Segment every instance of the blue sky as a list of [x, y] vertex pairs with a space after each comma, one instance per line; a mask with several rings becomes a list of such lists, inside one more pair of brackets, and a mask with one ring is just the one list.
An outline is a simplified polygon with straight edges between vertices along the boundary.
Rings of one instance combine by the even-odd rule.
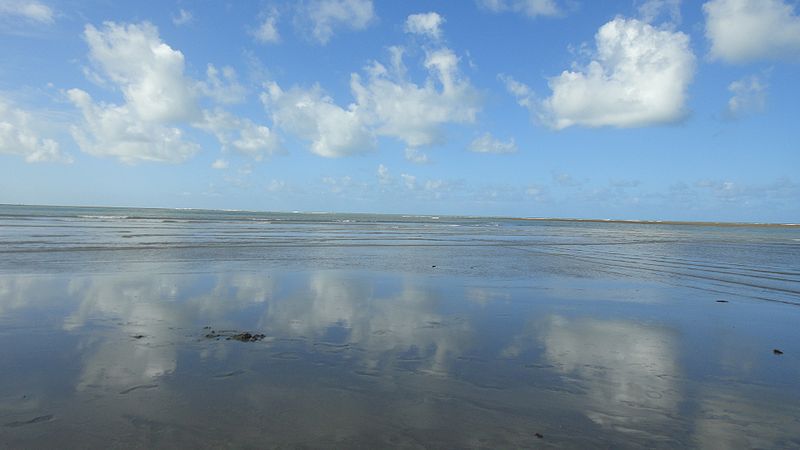
[[189, 207], [233, 209], [372, 212], [638, 219], [800, 222], [800, 139], [799, 132], [800, 6], [790, 0], [635, 0], [619, 1], [537, 0], [415, 1], [313, 0], [298, 2], [98, 2], [0, 0], [0, 203]]

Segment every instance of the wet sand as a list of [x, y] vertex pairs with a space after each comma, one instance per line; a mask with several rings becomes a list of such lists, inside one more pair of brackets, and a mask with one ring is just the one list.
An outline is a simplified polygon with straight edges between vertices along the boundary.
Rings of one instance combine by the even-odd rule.
[[0, 220], [6, 231], [0, 277], [0, 447], [323, 448], [800, 448], [800, 288], [800, 254], [793, 230], [711, 228], [707, 233], [673, 226], [549, 223], [518, 226], [489, 221], [472, 223], [432, 219], [403, 222], [318, 221], [267, 225], [250, 221], [159, 222], [101, 218], [65, 219]]

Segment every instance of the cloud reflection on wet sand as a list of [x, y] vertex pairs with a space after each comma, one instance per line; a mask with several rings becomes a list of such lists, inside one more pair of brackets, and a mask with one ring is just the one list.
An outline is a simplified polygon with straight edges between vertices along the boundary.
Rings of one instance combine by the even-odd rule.
[[[539, 442], [534, 433], [543, 431], [548, 443], [575, 448], [624, 443], [623, 447], [706, 447], [720, 441], [733, 448], [764, 445], [793, 446], [789, 431], [797, 426], [798, 401], [777, 409], [758, 398], [776, 397], [774, 390], [742, 388], [732, 391], [711, 379], [694, 376], [684, 366], [686, 345], [674, 319], [643, 320], [624, 309], [620, 318], [602, 318], [581, 313], [581, 302], [564, 300], [564, 292], [490, 284], [474, 285], [455, 278], [442, 279], [344, 271], [187, 273], [162, 274], [155, 264], [150, 272], [56, 277], [0, 277], [0, 322], [13, 325], [21, 336], [0, 332], [20, 345], [0, 347], [12, 365], [0, 378], [0, 423], [22, 423], [51, 414], [54, 419], [8, 429], [12, 445], [49, 445], [91, 424], [92, 432], [76, 444], [95, 445], [104, 441], [147, 446], [185, 445], [330, 446], [388, 446], [529, 447]], [[264, 341], [252, 343], [205, 339], [205, 327], [266, 333]], [[52, 360], [53, 372], [31, 377], [40, 363], [27, 357], [32, 352]], [[728, 352], [720, 352], [716, 365], [729, 365]], [[35, 321], [40, 310], [59, 320]], [[33, 425], [49, 431], [32, 436]]]

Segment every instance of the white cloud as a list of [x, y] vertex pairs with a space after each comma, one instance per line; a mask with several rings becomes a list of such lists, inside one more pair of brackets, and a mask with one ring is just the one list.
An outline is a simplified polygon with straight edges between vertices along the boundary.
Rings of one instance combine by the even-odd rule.
[[22, 156], [28, 162], [61, 162], [68, 163], [72, 162], [72, 158], [60, 151], [58, 143], [51, 139], [40, 137], [35, 129], [35, 120], [31, 113], [15, 108], [8, 102], [0, 97], [0, 154], [8, 154]]
[[412, 190], [415, 188], [416, 184], [416, 177], [412, 175], [404, 173], [400, 175], [403, 183], [407, 189]]
[[72, 133], [77, 143], [84, 152], [97, 156], [112, 156], [127, 164], [131, 164], [144, 161], [177, 163], [187, 160], [199, 150], [199, 145], [185, 141], [184, 133], [180, 128], [167, 126], [157, 122], [141, 120], [136, 111], [126, 104], [121, 106], [102, 103], [95, 104], [88, 93], [79, 89], [71, 89], [67, 92], [69, 100], [81, 110], [85, 122], [83, 127], [73, 126]]
[[750, 194], [747, 188], [732, 181], [727, 180], [723, 181], [711, 180], [700, 180], [695, 183], [695, 187], [702, 190], [706, 190], [720, 200], [732, 202], [738, 202]]
[[581, 183], [569, 174], [565, 173], [559, 173], [555, 172], [551, 174], [554, 183], [560, 186], [565, 187], [575, 187], [580, 185]]
[[336, 194], [341, 193], [346, 190], [353, 186], [353, 179], [349, 176], [345, 176], [338, 178], [331, 177], [323, 177], [322, 182], [328, 186], [330, 192]]
[[427, 180], [425, 184], [425, 189], [429, 191], [436, 191], [441, 189], [445, 187], [446, 183], [442, 180], [436, 179], [438, 180]]
[[118, 24], [106, 22], [101, 30], [87, 24], [85, 31], [85, 39], [89, 46], [89, 56], [99, 72], [97, 76], [108, 80], [108, 84], [122, 91], [124, 102], [120, 105], [93, 101], [89, 94], [79, 89], [68, 90], [68, 98], [83, 112], [84, 122], [83, 127], [73, 127], [73, 136], [83, 151], [98, 156], [113, 156], [128, 164], [144, 161], [177, 163], [187, 160], [199, 150], [199, 146], [187, 141], [183, 127], [191, 125], [211, 133], [218, 139], [224, 150], [231, 149], [258, 160], [282, 150], [276, 135], [268, 128], [218, 109], [211, 111], [201, 111], [198, 102], [201, 94], [221, 103], [235, 103], [244, 100], [247, 90], [238, 82], [235, 70], [226, 66], [220, 70], [210, 63], [207, 67], [205, 81], [196, 81], [184, 75], [184, 55], [162, 42], [155, 27], [149, 23], [135, 24]]
[[533, 198], [538, 200], [542, 199], [544, 191], [542, 187], [534, 185], [525, 188], [524, 192], [525, 196]]
[[178, 15], [172, 17], [172, 21], [174, 25], [179, 26], [185, 25], [191, 23], [193, 20], [193, 16], [191, 12], [184, 9], [180, 9]]
[[[654, 198], [660, 199], [670, 205], [688, 205], [693, 209], [710, 209], [717, 208], [722, 204], [737, 205], [749, 208], [763, 208], [768, 211], [796, 209], [796, 200], [800, 194], [800, 184], [787, 178], [781, 178], [765, 184], [745, 184], [730, 179], [716, 180], [710, 179], [700, 180], [690, 184], [683, 182], [677, 183], [670, 187], [668, 192], [654, 195]], [[783, 218], [774, 220], [786, 221], [790, 219]]]
[[217, 159], [212, 163], [211, 168], [219, 170], [223, 170], [228, 168], [230, 163], [226, 160], [222, 159]]
[[285, 92], [275, 83], [271, 83], [261, 97], [265, 106], [271, 113], [275, 125], [303, 139], [311, 141], [311, 151], [323, 157], [336, 157], [360, 153], [374, 149], [376, 144], [374, 136], [364, 122], [364, 116], [360, 114], [358, 105], [351, 105], [345, 110], [334, 103], [332, 99], [324, 94], [318, 85], [306, 90], [296, 86]]
[[221, 72], [222, 78], [220, 78], [220, 72], [213, 64], [208, 64], [206, 73], [207, 77], [206, 81], [199, 83], [199, 88], [202, 93], [220, 103], [228, 103], [226, 104], [238, 103], [244, 100], [248, 90], [238, 82], [236, 72], [232, 67], [228, 66], [223, 67]]
[[532, 110], [535, 110], [536, 102], [535, 94], [529, 86], [516, 80], [512, 76], [501, 74], [497, 76], [504, 84], [508, 92], [514, 96], [515, 96], [519, 105]]
[[391, 184], [392, 178], [389, 173], [389, 169], [383, 164], [379, 164], [377, 171], [377, 174], [380, 184]]
[[121, 105], [94, 102], [89, 94], [79, 89], [68, 90], [68, 97], [81, 111], [85, 120], [84, 128], [73, 127], [73, 135], [83, 151], [98, 156], [113, 156], [128, 164], [143, 161], [166, 162], [181, 162], [193, 155], [200, 148], [195, 144], [186, 142], [183, 131], [175, 125], [179, 122], [199, 119], [201, 114], [197, 104], [195, 82], [184, 76], [184, 58], [182, 53], [173, 49], [159, 39], [157, 28], [148, 23], [123, 25], [107, 21], [101, 30], [87, 24], [83, 34], [89, 46], [89, 56], [93, 62], [111, 82], [122, 91], [125, 102]]
[[204, 117], [202, 121], [194, 125], [213, 134], [221, 144], [224, 152], [232, 149], [240, 153], [251, 157], [257, 161], [263, 160], [264, 156], [269, 156], [283, 152], [283, 148], [276, 134], [266, 126], [258, 125], [249, 119], [238, 117], [220, 109], [213, 111], [203, 111]]
[[662, 16], [667, 16], [672, 24], [679, 24], [681, 21], [681, 13], [680, 8], [682, 0], [646, 0], [638, 6], [639, 14], [643, 21], [649, 23], [653, 23]]
[[408, 33], [423, 35], [436, 39], [441, 38], [441, 25], [446, 21], [438, 13], [433, 12], [408, 15], [405, 25], [405, 31]]
[[280, 34], [277, 28], [278, 13], [276, 9], [273, 8], [266, 14], [257, 29], [253, 30], [251, 33], [256, 40], [261, 43], [276, 43], [280, 41]]
[[261, 98], [277, 126], [311, 142], [311, 150], [319, 155], [333, 157], [363, 152], [375, 148], [377, 136], [393, 137], [403, 141], [410, 149], [444, 142], [443, 125], [451, 123], [472, 123], [479, 109], [479, 98], [477, 92], [458, 70], [458, 58], [447, 48], [427, 51], [424, 65], [429, 74], [421, 86], [408, 79], [403, 61], [403, 49], [392, 46], [390, 67], [374, 62], [365, 70], [366, 76], [351, 74], [351, 89], [356, 100], [345, 108], [339, 106], [317, 86], [306, 89], [295, 87], [285, 92], [275, 83], [270, 84]]
[[657, 28], [639, 20], [616, 18], [601, 27], [595, 37], [597, 47], [595, 57], [587, 66], [571, 71], [566, 71], [548, 81], [553, 94], [534, 108], [542, 121], [553, 128], [561, 129], [576, 125], [595, 127], [603, 126], [632, 127], [674, 122], [685, 116], [686, 91], [694, 75], [695, 58], [689, 46], [689, 38], [686, 34]]
[[337, 28], [344, 28], [354, 30], [363, 30], [376, 19], [372, 0], [309, 0], [301, 5], [299, 12], [300, 19], [310, 24], [310, 37], [322, 44], [327, 44]]
[[711, 42], [710, 57], [732, 63], [742, 63], [758, 60], [783, 60], [800, 61], [800, 20], [793, 5], [782, 0], [713, 0], [702, 5], [706, 16], [706, 36]]
[[179, 51], [175, 50], [160, 40], [156, 27], [148, 23], [126, 25], [106, 22], [100, 31], [90, 24], [85, 27], [84, 36], [90, 51], [89, 56], [111, 81], [117, 84], [122, 92], [128, 105], [135, 111], [142, 120], [163, 121], [176, 121], [190, 119], [200, 115], [196, 103], [196, 96], [191, 83], [184, 75], [184, 55]]
[[410, 147], [405, 149], [404, 153], [405, 159], [413, 163], [418, 164], [425, 164], [429, 162], [429, 159], [427, 154], [423, 152], [416, 148]]
[[482, 7], [496, 13], [505, 12], [513, 12], [525, 14], [530, 17], [543, 16], [548, 16], [552, 17], [561, 15], [563, 12], [555, 0], [477, 0], [477, 3]]
[[517, 146], [514, 139], [512, 138], [505, 142], [493, 137], [490, 133], [486, 132], [472, 141], [469, 146], [469, 149], [474, 152], [483, 153], [513, 153], [517, 151]]
[[727, 89], [734, 95], [728, 100], [728, 113], [733, 117], [738, 117], [750, 113], [763, 112], [766, 105], [767, 84], [762, 81], [758, 76], [751, 76], [732, 82]]
[[425, 66], [429, 75], [421, 86], [406, 79], [402, 48], [392, 47], [392, 65], [388, 68], [376, 62], [369, 69], [366, 81], [356, 74], [351, 76], [351, 86], [358, 104], [369, 114], [379, 135], [394, 137], [401, 140], [409, 147], [427, 146], [444, 142], [442, 125], [450, 123], [473, 123], [479, 108], [479, 97], [477, 91], [460, 73], [458, 66], [459, 59], [450, 49], [444, 48], [426, 52]]
[[426, 180], [424, 185], [424, 189], [430, 194], [432, 194], [433, 198], [438, 199], [442, 198], [442, 193], [449, 190], [450, 186], [443, 180], [437, 179], [432, 180]]
[[285, 191], [287, 187], [286, 182], [282, 180], [272, 179], [266, 187], [267, 192], [280, 192]]
[[46, 24], [50, 24], [54, 23], [54, 11], [48, 6], [36, 1], [20, 0], [0, 0], [0, 16], [6, 15], [20, 17], [30, 20]]

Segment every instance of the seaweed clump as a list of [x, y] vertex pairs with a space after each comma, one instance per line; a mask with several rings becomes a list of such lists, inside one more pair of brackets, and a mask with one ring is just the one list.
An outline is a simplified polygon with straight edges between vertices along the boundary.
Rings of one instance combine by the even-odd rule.
[[222, 339], [227, 340], [234, 340], [242, 342], [255, 342], [263, 340], [267, 335], [260, 333], [242, 332], [227, 330], [216, 331], [211, 329], [205, 336], [205, 338], [218, 340]]

